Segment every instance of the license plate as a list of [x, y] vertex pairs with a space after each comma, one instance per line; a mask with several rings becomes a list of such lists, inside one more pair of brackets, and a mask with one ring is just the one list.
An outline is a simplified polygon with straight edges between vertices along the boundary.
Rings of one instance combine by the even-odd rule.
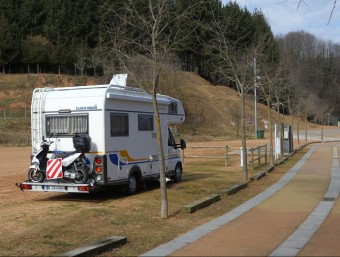
[[52, 186], [45, 186], [45, 190], [58, 191], [64, 191], [65, 189], [65, 187], [63, 186], [54, 186], [50, 185]]

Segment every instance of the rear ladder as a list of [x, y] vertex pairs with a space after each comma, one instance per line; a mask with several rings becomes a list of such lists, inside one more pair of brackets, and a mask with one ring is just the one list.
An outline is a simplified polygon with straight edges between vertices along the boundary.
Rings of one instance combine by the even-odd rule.
[[46, 93], [46, 91], [50, 90], [54, 90], [51, 88], [35, 88], [33, 92], [31, 107], [31, 128], [32, 146], [34, 150], [35, 151], [41, 142], [43, 133], [43, 120], [42, 122], [43, 107], [45, 103]]

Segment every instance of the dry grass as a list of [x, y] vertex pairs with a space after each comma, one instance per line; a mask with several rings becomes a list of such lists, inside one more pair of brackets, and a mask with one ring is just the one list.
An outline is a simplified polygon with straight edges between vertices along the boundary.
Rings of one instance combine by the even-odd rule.
[[[168, 183], [169, 219], [165, 220], [160, 218], [160, 195], [159, 186], [155, 184], [135, 195], [127, 197], [120, 193], [108, 190], [91, 195], [53, 194], [21, 192], [17, 190], [8, 196], [2, 204], [0, 216], [0, 222], [2, 229], [0, 233], [0, 243], [1, 255], [7, 256], [20, 255], [56, 255], [89, 243], [115, 235], [128, 237], [128, 243], [124, 246], [102, 254], [102, 256], [133, 256], [141, 254], [229, 211], [263, 190], [276, 181], [301, 157], [305, 150], [303, 150], [273, 172], [259, 181], [250, 183], [249, 187], [231, 196], [222, 196], [222, 200], [192, 214], [180, 212], [181, 206], [213, 193], [218, 193], [232, 184], [242, 182], [241, 168], [236, 164], [225, 168], [223, 160], [191, 160], [185, 165], [183, 179], [180, 183]], [[0, 194], [4, 195], [12, 189], [14, 182], [3, 183]], [[1, 173], [2, 181], [12, 181], [12, 173]], [[23, 170], [17, 162], [17, 169]], [[22, 148], [14, 148], [15, 152]]]
[[[13, 169], [13, 163], [8, 163], [1, 173], [2, 181], [6, 181], [0, 189], [1, 196], [4, 200], [2, 204], [0, 216], [0, 243], [1, 255], [7, 256], [20, 255], [55, 255], [112, 235], [125, 236], [129, 239], [125, 246], [103, 254], [103, 256], [121, 256], [141, 254], [158, 245], [168, 241], [193, 228], [227, 212], [263, 190], [281, 177], [283, 173], [297, 161], [305, 151], [293, 156], [291, 161], [281, 166], [268, 176], [257, 182], [251, 183], [247, 189], [229, 197], [223, 196], [221, 201], [192, 214], [183, 213], [179, 210], [185, 204], [212, 193], [217, 193], [222, 189], [243, 180], [238, 157], [232, 155], [228, 167], [224, 167], [224, 160], [191, 160], [186, 161], [182, 183], [169, 183], [168, 193], [170, 218], [166, 220], [160, 219], [160, 193], [157, 185], [132, 196], [127, 197], [119, 193], [108, 190], [92, 195], [52, 194], [19, 192], [11, 193], [15, 181], [27, 179], [24, 173], [28, 165], [29, 154], [16, 162], [18, 170], [14, 181], [13, 173], [4, 172]], [[183, 73], [172, 79], [175, 86], [167, 88], [170, 95], [182, 99], [187, 113], [187, 121], [178, 129], [189, 145], [199, 140], [218, 145], [240, 146], [239, 140], [225, 142], [225, 139], [235, 139], [236, 131], [231, 122], [228, 108], [239, 103], [238, 95], [233, 89], [219, 86], [213, 86], [195, 74], [189, 73]], [[13, 106], [28, 106], [33, 87], [85, 84], [71, 77], [52, 75], [7, 75], [0, 78], [0, 101], [9, 95], [8, 102]], [[11, 131], [19, 127], [25, 132], [29, 131], [29, 124], [25, 126], [12, 124], [0, 124], [2, 132]], [[258, 104], [259, 128], [267, 110], [264, 106]], [[247, 116], [253, 115], [253, 102], [250, 98], [247, 102]], [[247, 131], [250, 138], [253, 134], [253, 127], [248, 124]], [[262, 141], [254, 140], [254, 145], [263, 144]], [[17, 147], [15, 156], [21, 149]]]

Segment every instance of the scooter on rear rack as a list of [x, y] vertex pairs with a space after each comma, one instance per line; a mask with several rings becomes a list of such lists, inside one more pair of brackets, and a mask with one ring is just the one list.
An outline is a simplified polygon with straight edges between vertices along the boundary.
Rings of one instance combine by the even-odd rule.
[[86, 135], [75, 135], [73, 138], [73, 144], [76, 151], [67, 156], [63, 158], [48, 159], [47, 155], [49, 152], [49, 147], [52, 145], [53, 141], [43, 139], [41, 144], [41, 148], [32, 158], [32, 162], [28, 172], [28, 178], [30, 182], [40, 183], [46, 180], [59, 179], [63, 179], [70, 180], [75, 183], [80, 184], [86, 183], [89, 178], [89, 175], [92, 171], [90, 166], [86, 162], [85, 152], [90, 151], [91, 143], [91, 138]]
[[48, 160], [47, 155], [49, 151], [50, 146], [55, 142], [48, 140], [47, 140], [43, 137], [40, 145], [40, 149], [37, 153], [32, 156], [31, 165], [29, 168], [28, 174], [28, 178], [30, 182], [35, 182], [40, 183], [44, 181], [46, 177], [46, 169]]

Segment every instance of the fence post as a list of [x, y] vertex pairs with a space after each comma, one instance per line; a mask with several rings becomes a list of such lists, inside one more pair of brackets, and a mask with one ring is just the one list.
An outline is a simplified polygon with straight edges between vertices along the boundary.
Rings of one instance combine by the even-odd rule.
[[267, 164], [267, 144], [265, 144], [265, 164]]
[[260, 167], [261, 163], [261, 147], [259, 144], [258, 149], [258, 164]]

